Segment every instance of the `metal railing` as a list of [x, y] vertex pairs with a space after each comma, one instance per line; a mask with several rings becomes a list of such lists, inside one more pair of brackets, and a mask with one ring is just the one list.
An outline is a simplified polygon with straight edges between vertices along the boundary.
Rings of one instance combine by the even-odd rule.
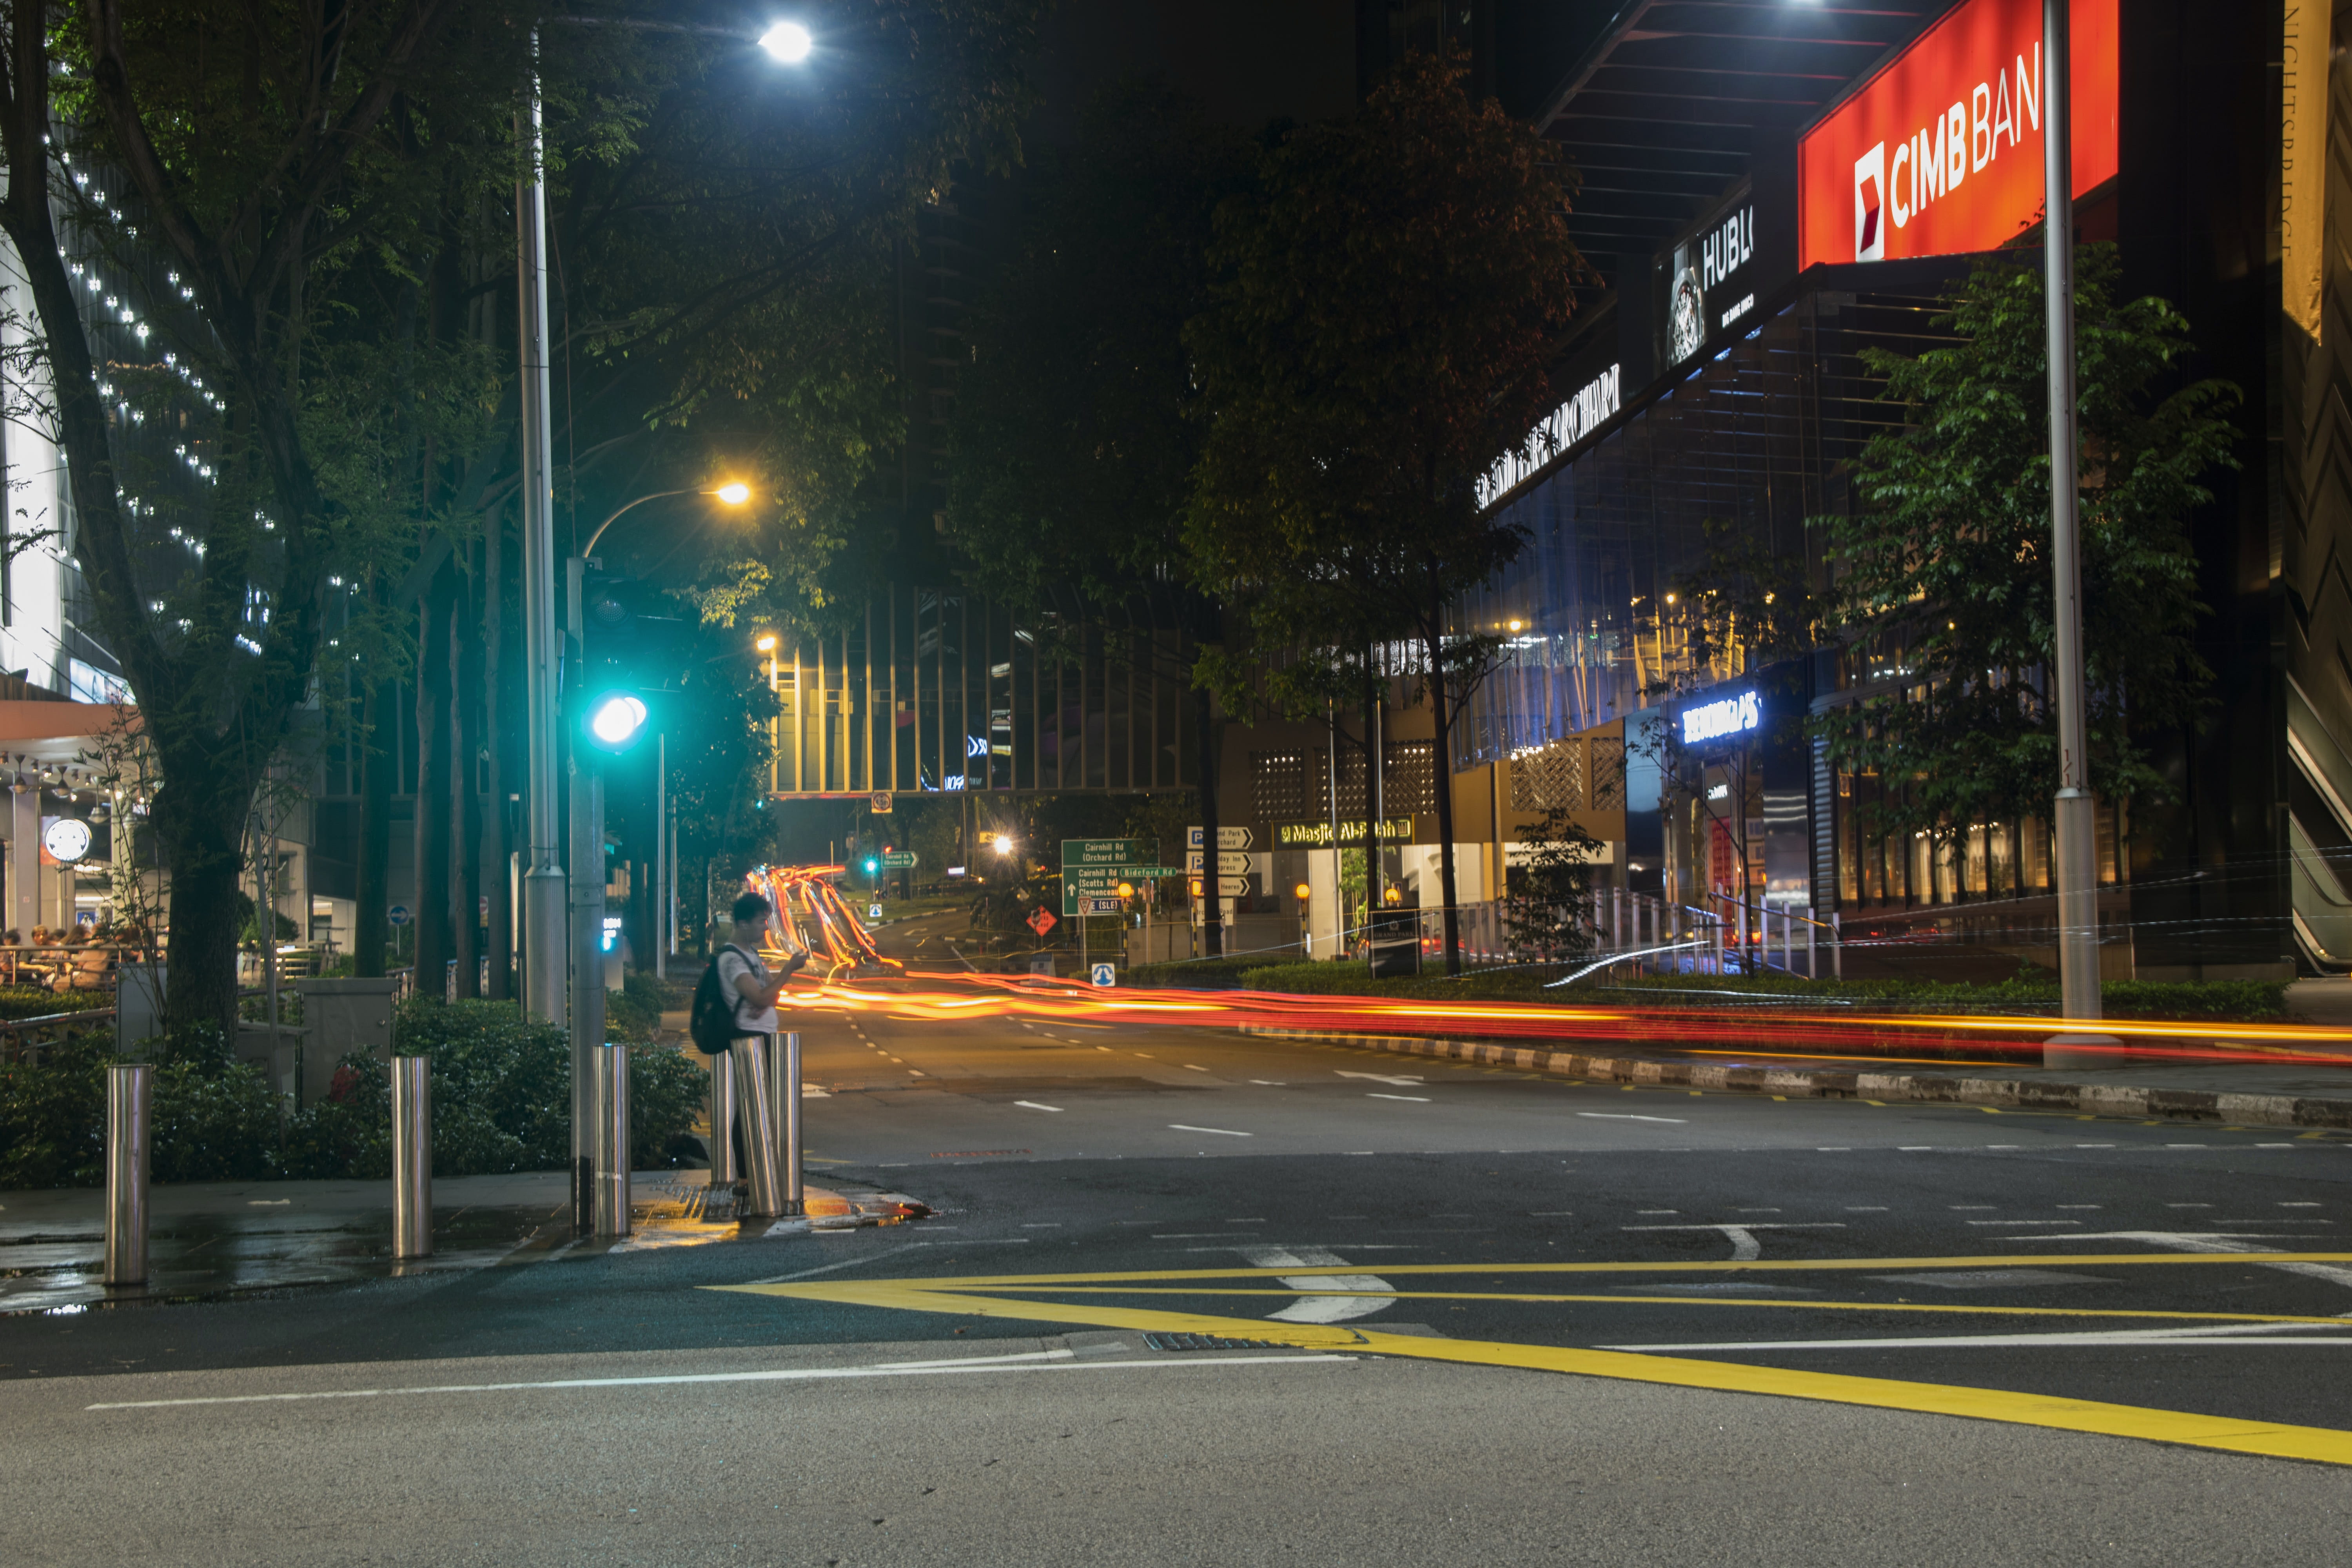
[[81, 1012], [54, 1014], [27, 1018], [0, 1021], [0, 1065], [38, 1066], [47, 1050], [65, 1043], [68, 1036], [104, 1027], [110, 1037], [117, 1009], [110, 1007]]

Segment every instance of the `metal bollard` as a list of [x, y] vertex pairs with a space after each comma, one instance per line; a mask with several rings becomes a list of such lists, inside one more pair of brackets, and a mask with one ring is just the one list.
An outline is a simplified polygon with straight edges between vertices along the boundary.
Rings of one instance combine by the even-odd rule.
[[109, 1068], [106, 1161], [108, 1200], [103, 1283], [110, 1287], [140, 1285], [147, 1279], [147, 1212], [150, 1161], [152, 1067], [142, 1064], [115, 1066]]
[[740, 1178], [735, 1157], [734, 1127], [736, 1117], [736, 1100], [733, 1056], [730, 1051], [710, 1058], [709, 1140], [709, 1185], [730, 1186]]
[[395, 1057], [391, 1064], [393, 1196], [394, 1257], [403, 1259], [428, 1258], [433, 1252], [432, 1174], [432, 1119], [429, 1058], [421, 1055]]
[[625, 1044], [605, 1044], [592, 1050], [593, 1101], [593, 1216], [594, 1234], [600, 1237], [626, 1237], [631, 1229], [629, 1080], [628, 1076], [629, 1048]]
[[782, 1180], [782, 1215], [798, 1215], [803, 1212], [803, 1168], [802, 1122], [802, 1039], [796, 1031], [769, 1037], [770, 1089], [772, 1100], [771, 1124], [776, 1133]]
[[749, 1186], [748, 1206], [740, 1211], [743, 1217], [774, 1217], [782, 1214], [782, 1184], [778, 1162], [764, 1036], [738, 1037], [730, 1047], [734, 1065], [737, 1113], [742, 1131], [743, 1155], [746, 1168], [741, 1178]]

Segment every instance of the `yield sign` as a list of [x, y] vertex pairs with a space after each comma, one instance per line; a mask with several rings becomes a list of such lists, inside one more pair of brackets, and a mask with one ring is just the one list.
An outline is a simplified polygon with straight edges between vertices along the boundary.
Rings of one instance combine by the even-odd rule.
[[1042, 938], [1058, 922], [1056, 917], [1042, 905], [1033, 911], [1026, 923]]

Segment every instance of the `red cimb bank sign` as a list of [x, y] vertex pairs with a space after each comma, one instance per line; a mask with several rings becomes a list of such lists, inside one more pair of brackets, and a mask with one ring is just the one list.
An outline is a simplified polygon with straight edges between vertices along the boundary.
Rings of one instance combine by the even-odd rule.
[[[1966, 0], [1806, 132], [1800, 144], [1800, 266], [1963, 253], [1997, 248], [2039, 220], [2043, 196], [2042, 0]], [[2071, 170], [2077, 198], [2117, 173], [2117, 0], [2074, 0], [2071, 8]]]

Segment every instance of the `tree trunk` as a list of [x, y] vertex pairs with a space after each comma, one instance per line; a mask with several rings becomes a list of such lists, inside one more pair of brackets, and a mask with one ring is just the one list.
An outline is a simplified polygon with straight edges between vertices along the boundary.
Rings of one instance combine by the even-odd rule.
[[1458, 931], [1452, 776], [1450, 763], [1450, 727], [1454, 717], [1449, 711], [1445, 678], [1440, 658], [1442, 647], [1433, 644], [1430, 648], [1431, 660], [1430, 683], [1434, 732], [1433, 766], [1440, 846], [1440, 893], [1443, 903], [1443, 938], [1447, 976], [1459, 975], [1462, 965]]
[[359, 976], [380, 977], [385, 973], [385, 952], [390, 942], [388, 867], [391, 804], [395, 762], [391, 747], [397, 700], [396, 684], [387, 680], [371, 684], [365, 692], [357, 738], [361, 774], [359, 834], [353, 933], [353, 973]]
[[493, 510], [488, 521], [484, 563], [484, 653], [481, 696], [488, 775], [486, 839], [483, 855], [490, 912], [486, 939], [488, 973], [485, 995], [496, 1000], [510, 1000], [513, 917], [509, 868], [511, 861], [510, 819], [507, 799], [506, 735], [509, 705], [501, 684], [507, 666], [503, 643], [507, 621], [503, 601], [504, 584], [505, 510]]
[[453, 955], [458, 960], [457, 995], [468, 998], [480, 994], [480, 900], [483, 888], [483, 810], [478, 784], [483, 732], [482, 719], [483, 640], [479, 635], [482, 577], [469, 572], [453, 596], [448, 632], [457, 675], [454, 707], [457, 739], [453, 769], [456, 865], [453, 877]]
[[1200, 773], [1199, 792], [1203, 833], [1201, 906], [1203, 957], [1222, 957], [1223, 949], [1218, 861], [1219, 845], [1219, 784], [1223, 726], [1213, 693], [1196, 690], [1197, 750]]
[[1370, 940], [1378, 931], [1378, 917], [1382, 905], [1381, 896], [1381, 867], [1380, 858], [1380, 834], [1384, 805], [1381, 789], [1383, 737], [1380, 710], [1383, 693], [1370, 677], [1369, 664], [1364, 689], [1363, 738], [1365, 763], [1363, 791], [1366, 913], [1363, 937], [1369, 966]]
[[152, 807], [158, 846], [169, 875], [167, 960], [172, 979], [166, 996], [167, 1030], [175, 1033], [195, 1024], [215, 1023], [234, 1041], [237, 1017], [236, 950], [241, 925], [237, 907], [244, 860], [240, 830], [251, 807], [253, 786], [228, 760], [181, 748]]
[[447, 626], [454, 614], [456, 566], [446, 560], [434, 574], [420, 610], [416, 697], [417, 770], [415, 826], [416, 994], [440, 1000], [446, 994], [447, 963], [455, 956], [451, 902], [453, 771], [452, 674]]

